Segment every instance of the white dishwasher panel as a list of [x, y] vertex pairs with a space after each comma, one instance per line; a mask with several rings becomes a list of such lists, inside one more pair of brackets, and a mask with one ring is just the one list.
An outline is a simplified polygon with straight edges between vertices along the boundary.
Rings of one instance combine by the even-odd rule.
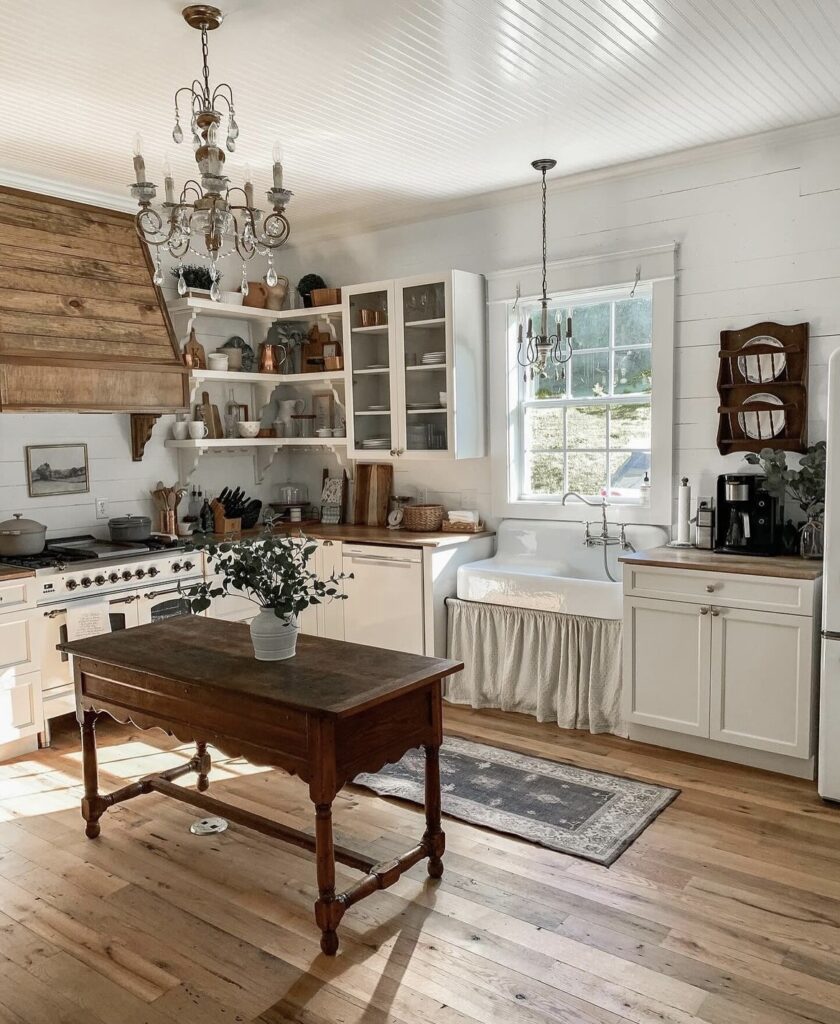
[[344, 603], [345, 641], [415, 654], [424, 654], [424, 615], [422, 551], [410, 548], [344, 544], [343, 550], [343, 572], [353, 575], [353, 579], [346, 579], [344, 588], [348, 598]]

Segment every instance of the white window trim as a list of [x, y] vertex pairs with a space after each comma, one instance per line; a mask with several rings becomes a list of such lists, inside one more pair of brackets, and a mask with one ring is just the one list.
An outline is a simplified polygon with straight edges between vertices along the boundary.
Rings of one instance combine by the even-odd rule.
[[[577, 265], [584, 265], [590, 285], [559, 291], [557, 286], [568, 270], [569, 262], [550, 264], [549, 293], [561, 301], [565, 295], [579, 297], [582, 292], [598, 293], [632, 289], [634, 279], [608, 281], [603, 279], [618, 269], [627, 271], [629, 262], [637, 258], [642, 267], [641, 280], [650, 285], [653, 304], [651, 347], [652, 389], [651, 404], [651, 491], [649, 505], [615, 502], [623, 522], [670, 527], [672, 508], [673, 475], [674, 335], [675, 303], [675, 281], [673, 270], [676, 246], [669, 246], [645, 251], [656, 253], [655, 259], [644, 261], [642, 254], [628, 253], [573, 261]], [[517, 480], [519, 396], [519, 378], [521, 374], [510, 339], [509, 309], [516, 297], [516, 277], [525, 278], [535, 268], [523, 268], [519, 271], [497, 275], [491, 294], [488, 323], [490, 356], [489, 390], [492, 488], [492, 514], [498, 518], [543, 519], [559, 521], [581, 521], [592, 517], [591, 511], [572, 498], [564, 507], [556, 501], [510, 498], [519, 491]], [[670, 259], [671, 275], [652, 276], [667, 270], [666, 252]], [[653, 274], [645, 276], [649, 266]]]

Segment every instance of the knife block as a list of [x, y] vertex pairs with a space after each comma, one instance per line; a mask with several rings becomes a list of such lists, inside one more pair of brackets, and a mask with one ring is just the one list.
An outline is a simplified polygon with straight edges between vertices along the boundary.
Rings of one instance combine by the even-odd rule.
[[224, 507], [217, 499], [213, 499], [210, 504], [214, 515], [214, 531], [217, 535], [226, 536], [233, 534], [240, 534], [242, 526], [241, 518], [227, 518]]

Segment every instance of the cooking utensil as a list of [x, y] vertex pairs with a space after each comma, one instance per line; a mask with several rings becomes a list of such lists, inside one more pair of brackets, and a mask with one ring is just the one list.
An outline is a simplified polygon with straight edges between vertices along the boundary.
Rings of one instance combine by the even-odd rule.
[[113, 542], [128, 542], [143, 541], [149, 538], [151, 533], [151, 518], [143, 515], [129, 515], [111, 518], [108, 523], [110, 538]]
[[16, 513], [11, 520], [0, 522], [0, 556], [36, 555], [44, 551], [46, 526], [30, 519], [23, 518], [22, 514]]

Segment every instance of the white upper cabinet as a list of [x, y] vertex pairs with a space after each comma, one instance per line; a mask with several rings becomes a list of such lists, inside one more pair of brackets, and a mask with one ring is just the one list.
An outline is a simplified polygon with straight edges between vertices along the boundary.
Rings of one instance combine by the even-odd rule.
[[485, 300], [483, 276], [458, 271], [343, 287], [345, 354], [348, 377], [348, 449], [351, 459], [433, 459], [474, 458], [486, 455]]

